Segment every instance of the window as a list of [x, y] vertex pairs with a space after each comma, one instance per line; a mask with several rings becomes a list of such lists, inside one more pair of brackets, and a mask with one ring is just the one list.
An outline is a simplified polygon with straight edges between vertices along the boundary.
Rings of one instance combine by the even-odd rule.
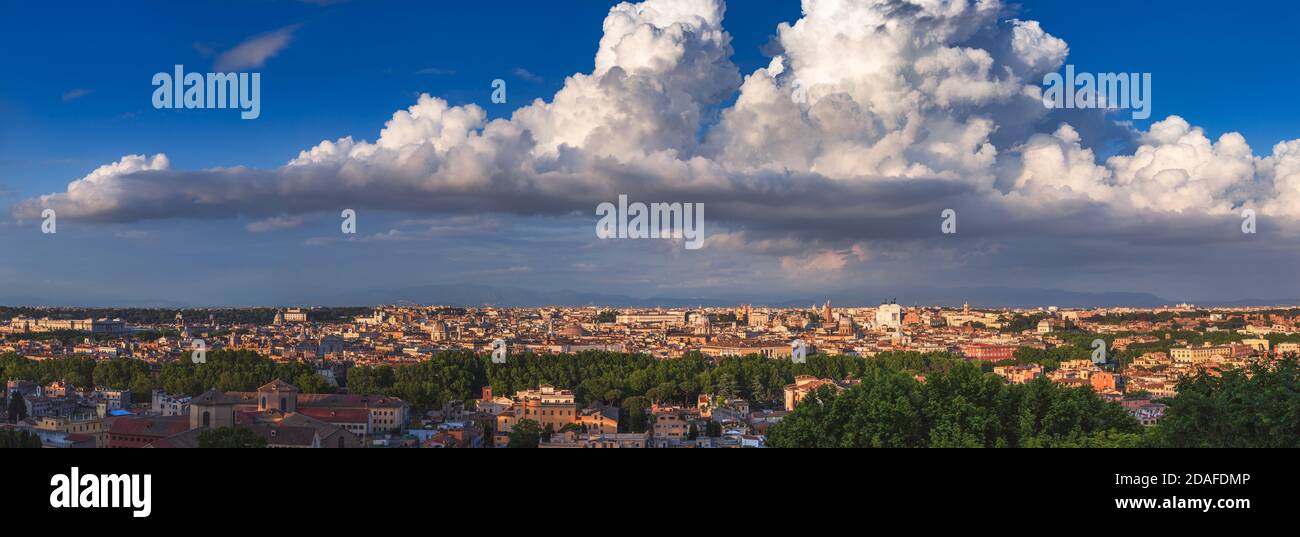
[[202, 415], [202, 427], [210, 427], [210, 411], [204, 411]]
[[285, 396], [280, 398], [279, 408], [281, 412], [282, 412], [286, 411], [287, 403]]

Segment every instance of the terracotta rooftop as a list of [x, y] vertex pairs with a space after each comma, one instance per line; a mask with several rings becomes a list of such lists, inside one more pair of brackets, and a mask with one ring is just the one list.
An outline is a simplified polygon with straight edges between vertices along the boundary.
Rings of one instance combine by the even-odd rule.
[[296, 387], [278, 378], [258, 388], [257, 392], [268, 391], [289, 391], [296, 392], [298, 391]]
[[115, 435], [125, 435], [164, 438], [189, 430], [189, 416], [121, 416], [112, 421], [109, 432]]
[[196, 397], [191, 400], [191, 405], [231, 405], [239, 403], [240, 399], [217, 390], [211, 390]]

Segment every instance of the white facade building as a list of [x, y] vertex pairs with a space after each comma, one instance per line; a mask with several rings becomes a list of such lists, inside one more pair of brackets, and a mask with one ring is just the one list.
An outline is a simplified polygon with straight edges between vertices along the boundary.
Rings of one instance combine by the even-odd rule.
[[897, 330], [901, 328], [903, 319], [903, 308], [897, 304], [883, 304], [877, 308], [875, 318], [875, 324], [878, 329]]

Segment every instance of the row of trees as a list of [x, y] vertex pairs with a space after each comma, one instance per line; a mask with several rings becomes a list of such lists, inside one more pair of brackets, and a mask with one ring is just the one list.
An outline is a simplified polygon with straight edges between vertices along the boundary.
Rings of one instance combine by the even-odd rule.
[[136, 397], [147, 397], [155, 385], [147, 363], [137, 360], [122, 358], [98, 362], [88, 357], [70, 357], [36, 361], [11, 353], [0, 355], [0, 379], [9, 380], [21, 379], [43, 384], [61, 380], [78, 389], [87, 389], [101, 386], [122, 390], [131, 390]]
[[188, 360], [182, 360], [164, 365], [157, 376], [156, 385], [168, 393], [190, 394], [195, 395], [214, 389], [222, 391], [253, 391], [264, 384], [278, 378], [295, 385], [301, 393], [329, 393], [335, 390], [311, 366], [300, 362], [277, 363], [252, 351], [244, 350], [220, 350], [208, 353], [205, 363], [196, 364]]
[[547, 384], [572, 390], [581, 404], [600, 403], [623, 407], [646, 406], [653, 402], [693, 405], [700, 394], [716, 394], [726, 397], [739, 397], [761, 404], [781, 401], [784, 388], [801, 374], [834, 379], [859, 378], [876, 362], [898, 370], [925, 373], [950, 370], [962, 361], [949, 353], [885, 353], [870, 360], [845, 356], [810, 356], [804, 365], [757, 356], [737, 357], [715, 360], [695, 352], [674, 360], [658, 360], [645, 355], [590, 351], [574, 354], [510, 356], [505, 364], [495, 364], [487, 357], [463, 351], [441, 353], [433, 359], [413, 365], [352, 368], [347, 375], [348, 389], [354, 393], [373, 393], [400, 397], [420, 408], [436, 408], [450, 400], [476, 398], [483, 386], [490, 385], [497, 394], [509, 394]]
[[[1044, 380], [1011, 387], [978, 366], [946, 353], [888, 352], [873, 358], [813, 355], [803, 364], [754, 356], [714, 360], [695, 353], [676, 360], [656, 360], [644, 355], [598, 352], [557, 355], [516, 355], [502, 365], [470, 352], [447, 352], [413, 366], [352, 367], [347, 375], [350, 392], [399, 396], [419, 409], [437, 408], [449, 400], [474, 398], [486, 384], [502, 395], [547, 384], [574, 390], [581, 404], [604, 403], [623, 408], [623, 428], [640, 433], [650, 426], [645, 411], [655, 402], [693, 405], [700, 393], [745, 398], [757, 406], [779, 402], [784, 388], [800, 375], [863, 381], [839, 395], [829, 388], [810, 396], [779, 425], [770, 430], [769, 444], [778, 447], [908, 447], [931, 446], [1005, 447], [1220, 446], [1300, 446], [1300, 368], [1295, 357], [1213, 375], [1204, 374], [1182, 380], [1160, 426], [1145, 430], [1118, 405], [1100, 400], [1087, 388], [1065, 388]], [[49, 382], [62, 379], [78, 387], [99, 385], [135, 391], [143, 398], [156, 386], [172, 393], [198, 394], [208, 390], [251, 391], [277, 377], [295, 384], [304, 393], [326, 393], [332, 388], [305, 363], [277, 364], [250, 351], [214, 351], [203, 365], [184, 361], [166, 364], [155, 377], [146, 363], [126, 358], [97, 363], [85, 357], [35, 361], [13, 355], [0, 356], [0, 378]], [[4, 406], [10, 419], [26, 410], [16, 396]], [[1085, 351], [1082, 337], [1069, 352]]]
[[334, 390], [311, 366], [299, 362], [276, 363], [251, 351], [236, 351], [220, 350], [208, 353], [205, 363], [197, 364], [187, 360], [168, 363], [155, 375], [147, 362], [129, 358], [120, 358], [99, 362], [87, 357], [71, 357], [36, 361], [14, 354], [0, 355], [0, 379], [9, 380], [22, 379], [44, 384], [61, 380], [78, 389], [101, 387], [132, 391], [133, 400], [148, 400], [153, 389], [160, 388], [170, 393], [197, 395], [212, 389], [227, 391], [251, 391], [277, 377], [295, 385], [304, 393], [327, 393]]
[[[758, 405], [780, 402], [785, 387], [801, 374], [834, 379], [861, 378], [871, 364], [881, 364], [896, 370], [922, 374], [946, 371], [961, 363], [960, 358], [944, 353], [885, 353], [870, 360], [844, 356], [810, 356], [805, 364], [754, 356], [712, 359], [696, 352], [676, 360], [657, 360], [646, 355], [603, 352], [551, 355], [522, 354], [509, 357], [506, 364], [493, 364], [489, 357], [466, 351], [443, 352], [430, 360], [411, 365], [350, 368], [346, 375], [349, 392], [398, 396], [420, 409], [439, 408], [448, 401], [476, 398], [484, 386], [491, 385], [496, 393], [509, 394], [547, 384], [572, 390], [581, 404], [601, 403], [622, 407], [648, 408], [654, 402], [693, 405], [700, 393], [744, 398]], [[43, 384], [62, 379], [77, 387], [103, 386], [130, 390], [143, 399], [156, 387], [171, 393], [196, 395], [211, 389], [226, 391], [250, 391], [277, 377], [294, 384], [304, 393], [325, 393], [332, 389], [310, 366], [300, 363], [275, 363], [252, 351], [211, 351], [203, 365], [184, 360], [166, 364], [155, 376], [145, 362], [126, 358], [97, 362], [86, 357], [36, 361], [13, 355], [0, 358], [0, 378], [32, 380]], [[633, 418], [633, 425], [640, 428], [639, 418]]]

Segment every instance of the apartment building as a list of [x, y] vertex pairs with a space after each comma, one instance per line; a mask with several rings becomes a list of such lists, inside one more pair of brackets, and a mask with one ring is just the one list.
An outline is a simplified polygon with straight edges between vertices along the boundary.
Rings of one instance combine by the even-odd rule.
[[656, 441], [661, 441], [665, 440], [669, 442], [679, 441], [687, 439], [691, 421], [692, 411], [679, 407], [653, 405], [651, 411], [653, 419], [653, 434]]
[[614, 434], [618, 432], [619, 420], [619, 409], [614, 407], [602, 406], [596, 406], [579, 411], [576, 423], [584, 428], [584, 430], [591, 434]]
[[1197, 365], [1204, 364], [1212, 360], [1223, 359], [1231, 356], [1233, 352], [1232, 348], [1228, 346], [1207, 346], [1203, 347], [1190, 347], [1172, 348], [1170, 351], [1170, 356], [1173, 361], [1177, 363], [1193, 364]]
[[56, 417], [48, 416], [37, 419], [34, 423], [34, 428], [46, 431], [55, 431], [70, 434], [90, 436], [93, 440], [94, 447], [105, 447], [107, 443], [107, 434], [103, 426], [103, 420], [97, 417], [85, 415], [70, 417]]
[[1017, 348], [1016, 346], [1008, 345], [976, 344], [960, 345], [960, 352], [967, 360], [994, 362], [1014, 359], [1014, 354]]
[[1044, 368], [1038, 364], [1024, 365], [998, 366], [994, 368], [994, 373], [1005, 380], [1008, 384], [1025, 384], [1044, 375]]
[[819, 389], [827, 386], [834, 387], [837, 392], [861, 382], [856, 380], [838, 381], [830, 379], [820, 379], [813, 376], [797, 376], [794, 384], [787, 385], [784, 390], [784, 398], [785, 410], [792, 411], [805, 397]]
[[578, 407], [573, 391], [557, 389], [551, 385], [541, 385], [537, 389], [518, 392], [512, 399], [510, 407], [502, 411], [497, 417], [496, 445], [503, 446], [508, 440], [509, 434], [518, 422], [525, 419], [536, 421], [544, 431], [549, 425], [553, 431], [560, 431], [565, 425], [577, 423], [579, 419]]
[[729, 344], [717, 344], [705, 345], [700, 348], [701, 353], [714, 358], [733, 357], [741, 357], [751, 355], [757, 355], [772, 358], [789, 359], [793, 354], [793, 348], [786, 342], [765, 344], [756, 344], [736, 342]]

